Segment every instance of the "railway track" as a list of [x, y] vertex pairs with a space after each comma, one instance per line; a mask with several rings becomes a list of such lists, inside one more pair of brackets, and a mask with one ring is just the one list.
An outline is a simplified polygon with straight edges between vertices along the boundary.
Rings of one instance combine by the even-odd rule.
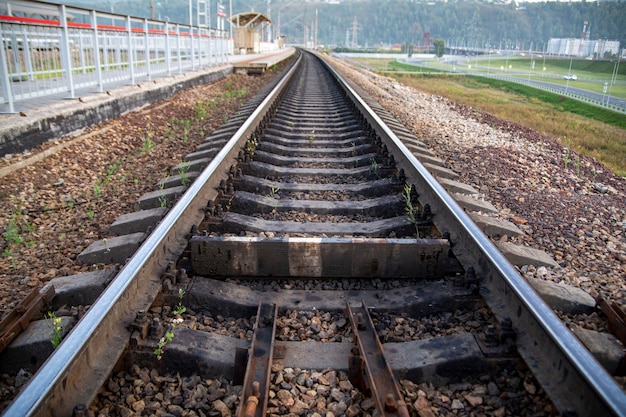
[[[348, 373], [351, 386], [373, 399], [374, 407], [383, 415], [410, 415], [413, 407], [400, 389], [399, 380], [459, 382], [517, 364], [520, 356], [563, 415], [625, 415], [626, 405], [623, 392], [527, 284], [424, 166], [436, 159], [388, 115], [311, 54], [305, 54], [281, 78], [208, 139], [154, 193], [141, 199], [139, 219], [160, 218], [147, 237], [132, 227], [147, 228], [136, 219], [119, 219], [115, 227], [125, 231], [125, 243], [99, 242], [81, 255], [86, 262], [103, 256], [111, 263], [140, 246], [9, 408], [6, 416], [82, 414], [111, 374], [138, 365], [186, 375], [199, 373], [205, 378], [223, 376], [240, 386], [239, 415], [263, 415], [281, 410], [269, 394], [277, 380], [271, 374], [278, 368], [334, 369]], [[447, 336], [429, 337], [429, 331], [405, 341], [388, 330], [406, 321], [437, 314], [457, 317], [457, 327], [471, 317], [473, 331], [452, 331]], [[237, 317], [238, 324], [231, 338], [207, 331], [221, 317]]]

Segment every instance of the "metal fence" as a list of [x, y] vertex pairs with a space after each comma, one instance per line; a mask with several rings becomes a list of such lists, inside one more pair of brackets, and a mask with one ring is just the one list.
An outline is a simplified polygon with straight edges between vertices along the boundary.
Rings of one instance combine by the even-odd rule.
[[48, 3], [15, 0], [10, 2], [0, 1], [0, 34], [2, 41], [0, 52], [0, 74], [1, 92], [0, 103], [11, 112], [15, 112], [15, 104], [23, 100], [65, 92], [69, 98], [75, 98], [77, 89], [89, 88], [103, 93], [109, 85], [125, 83], [132, 84], [143, 81], [227, 62], [229, 43], [227, 32], [205, 27], [185, 25], [112, 14]]

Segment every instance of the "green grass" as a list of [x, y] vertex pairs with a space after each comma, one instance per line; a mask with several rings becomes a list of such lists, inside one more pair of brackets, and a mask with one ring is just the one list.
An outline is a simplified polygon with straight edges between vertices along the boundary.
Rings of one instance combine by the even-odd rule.
[[481, 77], [462, 76], [458, 77], [427, 75], [396, 76], [400, 82], [429, 93], [439, 95], [490, 113], [498, 117], [533, 129], [561, 141], [563, 145], [597, 159], [620, 176], [626, 176], [626, 128], [623, 115], [589, 105], [564, 97], [512, 83], [503, 82]]
[[556, 94], [537, 89], [523, 85], [484, 77], [477, 77], [469, 76], [478, 82], [491, 88], [499, 89], [503, 91], [523, 96], [530, 99], [536, 99], [548, 104], [552, 105], [555, 109], [576, 114], [608, 124], [622, 129], [626, 129], [626, 117], [622, 114], [591, 105]]
[[[571, 72], [576, 74], [585, 73], [592, 74], [595, 76], [602, 74], [608, 75], [609, 79], [613, 73], [616, 66], [615, 60], [572, 60], [571, 63]], [[570, 60], [567, 58], [558, 59], [552, 58], [545, 58], [546, 71], [554, 71], [568, 73], [570, 65]], [[508, 58], [508, 63], [519, 69], [523, 68], [526, 69], [530, 68], [530, 56], [522, 57], [517, 56]], [[499, 57], [496, 59], [491, 59], [491, 63], [494, 67], [498, 67], [507, 63], [505, 58]], [[544, 63], [543, 57], [535, 56], [532, 58], [535, 62], [536, 69], [541, 70]], [[626, 62], [621, 62], [618, 71], [618, 75], [626, 77]], [[485, 61], [484, 57], [479, 62]]]
[[[621, 176], [626, 176], [626, 118], [621, 114], [593, 106], [562, 96], [518, 84], [483, 77], [443, 74], [400, 74], [386, 73], [393, 76], [400, 82], [425, 92], [442, 96], [487, 112], [506, 120], [531, 128], [563, 142], [564, 146], [593, 157]], [[370, 65], [374, 68], [387, 67], [391, 64], [382, 62], [379, 66]], [[399, 64], [397, 68], [403, 68], [406, 64]]]

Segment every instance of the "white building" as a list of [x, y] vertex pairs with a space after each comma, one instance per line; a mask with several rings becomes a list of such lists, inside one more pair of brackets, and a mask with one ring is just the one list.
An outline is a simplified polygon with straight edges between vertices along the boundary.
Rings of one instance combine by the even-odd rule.
[[597, 40], [586, 40], [574, 38], [553, 38], [548, 41], [547, 54], [580, 57], [591, 57], [595, 56], [602, 58], [605, 52], [611, 52], [611, 54], [615, 54], [619, 53], [620, 41]]
[[611, 56], [619, 54], [620, 45], [620, 41], [598, 40], [595, 48], [594, 52], [598, 58], [603, 58], [607, 52], [611, 54], [609, 55]]

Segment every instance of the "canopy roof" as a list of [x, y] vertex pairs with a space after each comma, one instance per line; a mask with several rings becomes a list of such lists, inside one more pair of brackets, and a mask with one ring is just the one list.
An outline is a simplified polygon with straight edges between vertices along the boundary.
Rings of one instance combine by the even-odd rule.
[[254, 29], [261, 25], [265, 23], [271, 23], [271, 19], [262, 13], [258, 12], [244, 12], [233, 16], [228, 20], [232, 23], [239, 27], [247, 27], [250, 29]]

